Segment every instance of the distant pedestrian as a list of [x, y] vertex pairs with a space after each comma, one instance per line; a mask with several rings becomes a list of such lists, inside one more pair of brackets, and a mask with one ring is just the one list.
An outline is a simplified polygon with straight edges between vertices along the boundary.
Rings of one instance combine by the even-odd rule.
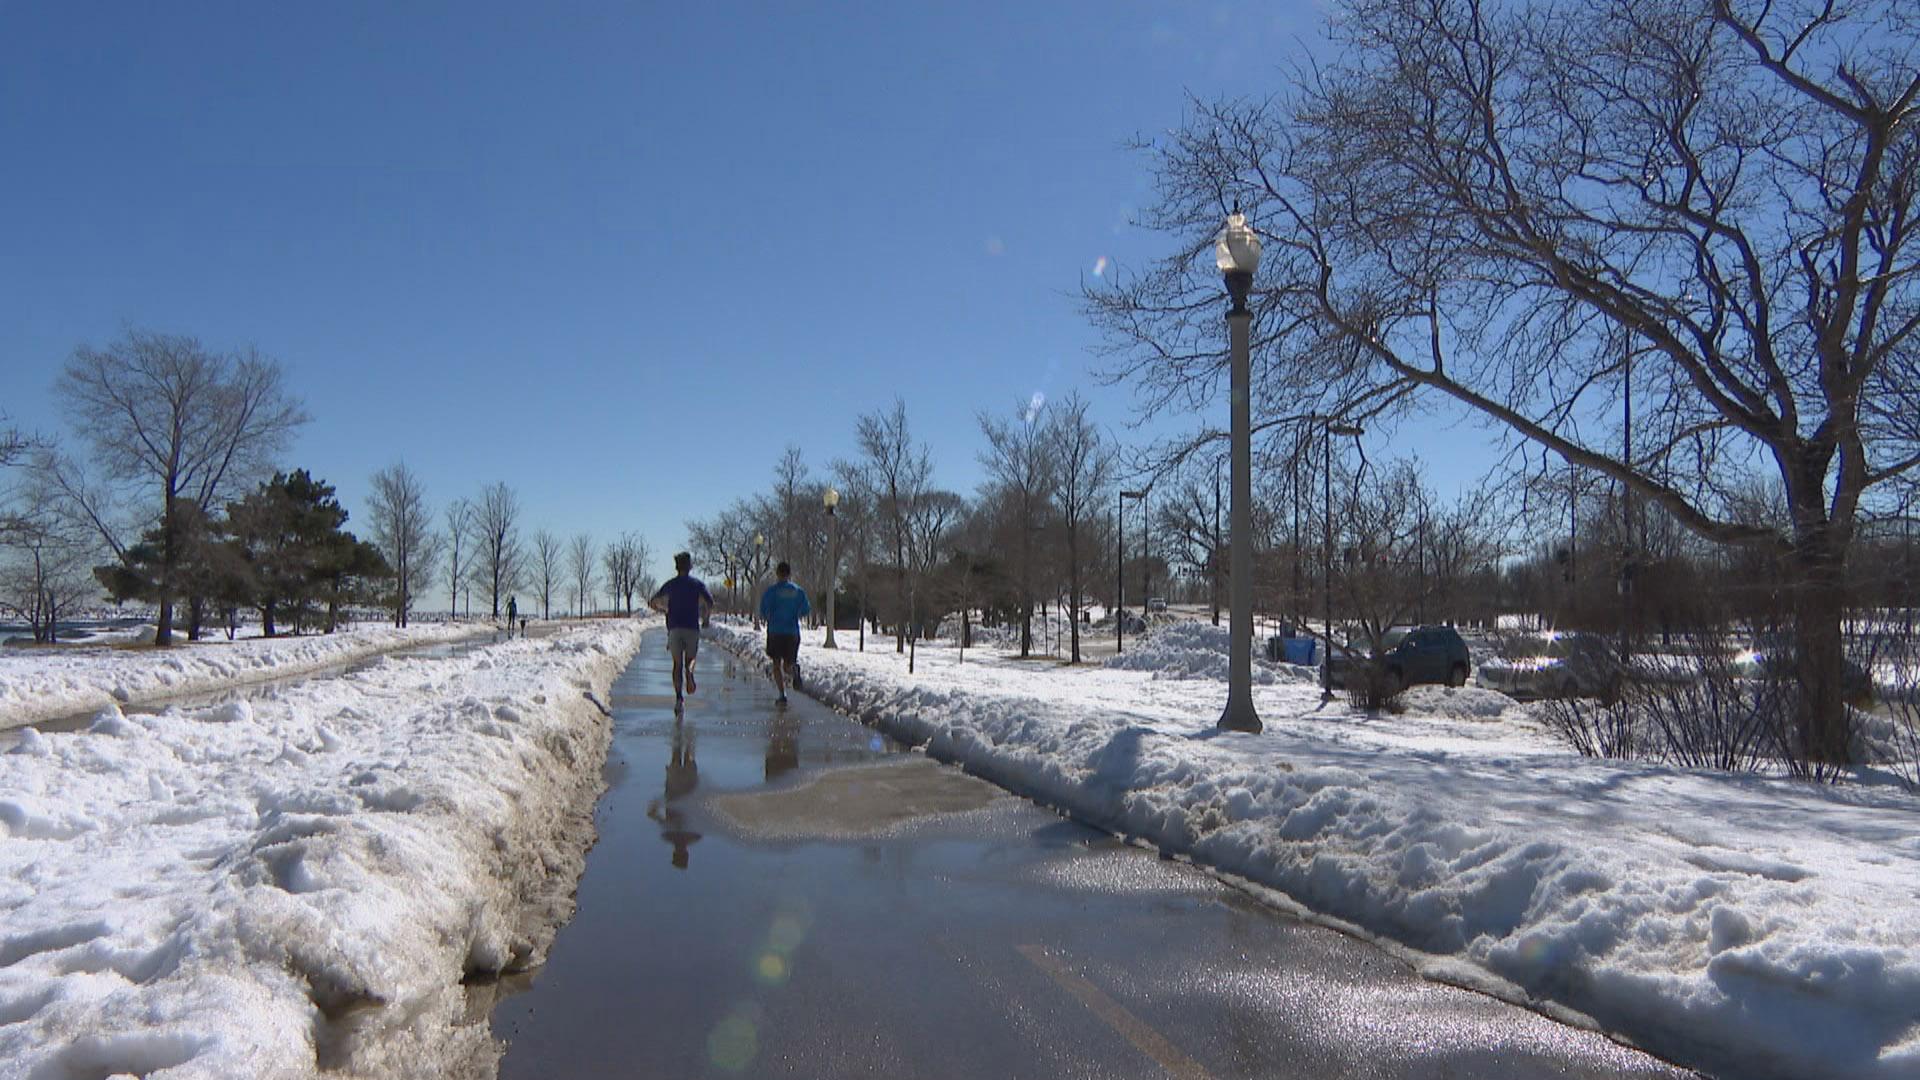
[[513, 636], [517, 618], [517, 606], [516, 597], [510, 596], [507, 606], [506, 614], [507, 628], [507, 635], [510, 640]]
[[668, 634], [667, 646], [672, 662], [672, 681], [675, 691], [677, 710], [683, 706], [684, 696], [696, 691], [694, 669], [702, 626], [714, 602], [705, 584], [690, 574], [692, 562], [690, 553], [682, 551], [674, 556], [677, 575], [660, 586], [648, 603], [649, 609], [665, 614]]
[[781, 561], [776, 568], [777, 581], [764, 592], [758, 609], [767, 626], [766, 653], [772, 661], [771, 675], [778, 693], [777, 702], [786, 704], [786, 683], [790, 674], [797, 681], [797, 654], [800, 641], [800, 619], [810, 614], [810, 604], [806, 592], [789, 580], [791, 569], [789, 563]]

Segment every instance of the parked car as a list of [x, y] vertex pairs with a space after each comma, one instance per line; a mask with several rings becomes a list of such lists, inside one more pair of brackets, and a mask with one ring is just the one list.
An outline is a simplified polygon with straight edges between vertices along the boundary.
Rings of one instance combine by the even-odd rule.
[[1613, 697], [1618, 693], [1622, 671], [1614, 643], [1596, 634], [1583, 632], [1551, 632], [1518, 636], [1503, 643], [1498, 656], [1482, 661], [1475, 676], [1479, 685], [1521, 698]]
[[1165, 612], [1168, 608], [1168, 601], [1163, 597], [1152, 597], [1147, 600], [1145, 606], [1145, 610], [1149, 612]]
[[[1441, 683], [1456, 687], [1464, 685], [1472, 669], [1470, 653], [1464, 641], [1454, 628], [1442, 625], [1392, 628], [1383, 635], [1379, 655], [1370, 662], [1379, 664], [1393, 687], [1399, 688], [1426, 683]], [[1346, 674], [1358, 663], [1368, 662], [1364, 649], [1350, 645], [1346, 648], [1334, 648], [1328, 658], [1330, 681], [1337, 686], [1346, 686]]]
[[[1798, 680], [1798, 662], [1796, 645], [1790, 635], [1770, 634], [1756, 638], [1752, 647], [1736, 654], [1732, 662], [1733, 672], [1744, 677], [1777, 681]], [[1843, 696], [1847, 703], [1863, 708], [1871, 705], [1874, 694], [1874, 680], [1866, 667], [1850, 657], [1845, 657], [1842, 678]]]

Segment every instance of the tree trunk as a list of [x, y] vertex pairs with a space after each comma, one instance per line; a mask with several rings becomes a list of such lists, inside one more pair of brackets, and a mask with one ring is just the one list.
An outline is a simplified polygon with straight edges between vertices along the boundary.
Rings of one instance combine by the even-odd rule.
[[1794, 624], [1798, 704], [1795, 727], [1809, 767], [1846, 764], [1849, 760], [1851, 724], [1845, 700], [1845, 658], [1842, 631], [1845, 602], [1840, 564], [1825, 528], [1800, 539], [1795, 550]]
[[270, 603], [262, 607], [263, 627], [263, 635], [270, 638], [276, 635], [275, 605]]
[[1081, 662], [1080, 643], [1080, 610], [1081, 596], [1077, 539], [1077, 528], [1071, 524], [1067, 531], [1070, 598], [1067, 614], [1069, 619], [1071, 640], [1070, 649], [1070, 662], [1077, 665]]
[[162, 552], [159, 579], [159, 608], [154, 643], [157, 648], [172, 645], [172, 630], [173, 610], [172, 595], [174, 566], [177, 556], [174, 540], [175, 524], [175, 496], [169, 491], [164, 501], [161, 532], [162, 542]]

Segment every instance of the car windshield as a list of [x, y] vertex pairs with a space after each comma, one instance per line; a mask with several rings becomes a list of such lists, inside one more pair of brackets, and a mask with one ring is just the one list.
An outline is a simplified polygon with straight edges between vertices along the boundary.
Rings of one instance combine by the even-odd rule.
[[1382, 649], [1390, 649], [1396, 646], [1407, 637], [1412, 629], [1404, 627], [1397, 627], [1388, 630], [1382, 637], [1381, 645]]

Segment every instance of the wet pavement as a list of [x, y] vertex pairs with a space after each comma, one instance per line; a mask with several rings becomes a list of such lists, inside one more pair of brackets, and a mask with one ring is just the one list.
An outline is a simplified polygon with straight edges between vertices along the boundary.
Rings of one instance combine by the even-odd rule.
[[1470, 992], [1427, 982], [1380, 949], [1274, 911], [1197, 870], [1116, 841], [889, 742], [801, 696], [779, 711], [766, 680], [709, 642], [702, 650], [700, 691], [675, 718], [662, 635], [656, 631], [613, 689], [614, 739], [577, 915], [560, 933], [544, 968], [474, 993], [508, 1048], [500, 1073], [507, 1078], [594, 1077], [1315, 1077], [1679, 1077], [1691, 1075], [1587, 1033]]

